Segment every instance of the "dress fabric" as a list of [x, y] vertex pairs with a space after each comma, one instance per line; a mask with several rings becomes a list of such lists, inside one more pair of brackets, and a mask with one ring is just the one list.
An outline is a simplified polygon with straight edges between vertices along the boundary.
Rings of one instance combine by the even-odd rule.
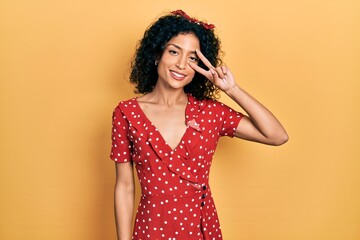
[[120, 102], [113, 112], [112, 147], [110, 157], [114, 162], [123, 163], [132, 161], [135, 165], [142, 192], [136, 215], [132, 239], [137, 240], [151, 239], [182, 240], [222, 240], [222, 235], [218, 217], [209, 184], [209, 173], [213, 155], [220, 136], [228, 136], [232, 137], [243, 115], [218, 101], [209, 99], [198, 100], [188, 93], [188, 103], [185, 110], [187, 128], [177, 147], [173, 149], [167, 144], [158, 130], [146, 116], [140, 107], [136, 98]]

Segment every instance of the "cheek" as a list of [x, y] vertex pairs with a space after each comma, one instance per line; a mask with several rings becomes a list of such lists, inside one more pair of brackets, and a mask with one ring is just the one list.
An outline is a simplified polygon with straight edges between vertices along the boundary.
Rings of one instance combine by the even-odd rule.
[[162, 75], [166, 73], [166, 68], [163, 63], [160, 63], [160, 61], [157, 67], [157, 71], [158, 75]]
[[189, 74], [191, 77], [192, 78], [195, 76], [196, 72], [194, 69], [191, 69]]

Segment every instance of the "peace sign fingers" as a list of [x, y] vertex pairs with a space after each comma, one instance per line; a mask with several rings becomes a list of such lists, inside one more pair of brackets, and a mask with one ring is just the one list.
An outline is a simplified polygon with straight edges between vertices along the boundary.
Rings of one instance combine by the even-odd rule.
[[190, 67], [194, 69], [197, 72], [201, 74], [211, 81], [214, 85], [218, 87], [222, 90], [225, 91], [235, 84], [233, 77], [230, 71], [227, 67], [224, 66], [214, 67], [206, 57], [202, 54], [200, 50], [196, 50], [196, 53], [199, 58], [209, 70], [206, 70], [202, 68], [196, 64], [192, 62], [188, 63]]
[[204, 64], [206, 66], [210, 69], [215, 69], [215, 68], [210, 62], [203, 54], [199, 49], [196, 49], [196, 53], [199, 58]]
[[210, 69], [208, 70], [206, 70], [202, 68], [196, 64], [191, 62], [189, 62], [190, 67], [191, 67], [196, 71], [203, 75], [208, 79], [214, 83], [214, 82], [218, 76], [217, 71], [217, 70], [210, 62], [201, 52], [200, 50], [196, 49], [196, 53], [199, 58], [204, 64], [206, 66]]
[[[192, 62], [188, 62], [189, 66], [195, 70], [197, 72], [201, 74], [211, 81], [213, 80], [213, 76], [211, 72], [209, 71], [211, 70], [206, 70], [202, 68], [196, 64]], [[208, 62], [206, 63], [203, 61], [206, 66], [208, 64], [212, 67], [209, 67], [209, 69], [213, 69], [213, 68], [210, 62], [205, 58], [205, 60]], [[201, 59], [200, 56], [199, 58]]]

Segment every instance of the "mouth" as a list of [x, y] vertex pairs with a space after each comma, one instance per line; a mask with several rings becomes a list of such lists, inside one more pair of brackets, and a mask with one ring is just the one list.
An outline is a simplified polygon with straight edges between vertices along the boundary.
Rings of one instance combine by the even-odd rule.
[[186, 75], [180, 73], [170, 70], [170, 73], [172, 77], [176, 80], [180, 81], [184, 79], [186, 76]]

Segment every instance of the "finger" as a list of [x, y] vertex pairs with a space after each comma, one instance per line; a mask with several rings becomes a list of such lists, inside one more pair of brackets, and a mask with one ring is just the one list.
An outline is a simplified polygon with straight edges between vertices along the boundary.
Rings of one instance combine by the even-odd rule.
[[226, 66], [222, 66], [222, 68], [224, 75], [224, 79], [228, 79], [227, 78], [229, 74], [230, 73], [231, 74], [228, 68]]
[[215, 69], [219, 77], [219, 78], [224, 79], [225, 77], [222, 67], [218, 67]]
[[196, 53], [197, 55], [200, 59], [205, 65], [206, 66], [210, 69], [215, 69], [215, 68], [210, 62], [201, 52], [199, 49], [196, 49]]
[[226, 77], [228, 70], [228, 68], [226, 66], [223, 66], [221, 67], [223, 72]]
[[196, 64], [192, 62], [188, 62], [189, 66], [195, 70], [197, 72], [201, 74], [207, 78], [207, 79], [212, 80], [213, 78], [213, 74], [209, 71], [202, 68]]
[[219, 74], [216, 70], [212, 69], [208, 70], [211, 72], [213, 78], [212, 82], [216, 85], [217, 85], [217, 87], [221, 80], [222, 82], [223, 80], [223, 78], [220, 78]]
[[226, 70], [226, 75], [225, 76], [233, 79], [234, 78], [232, 74], [232, 73], [228, 67]]

